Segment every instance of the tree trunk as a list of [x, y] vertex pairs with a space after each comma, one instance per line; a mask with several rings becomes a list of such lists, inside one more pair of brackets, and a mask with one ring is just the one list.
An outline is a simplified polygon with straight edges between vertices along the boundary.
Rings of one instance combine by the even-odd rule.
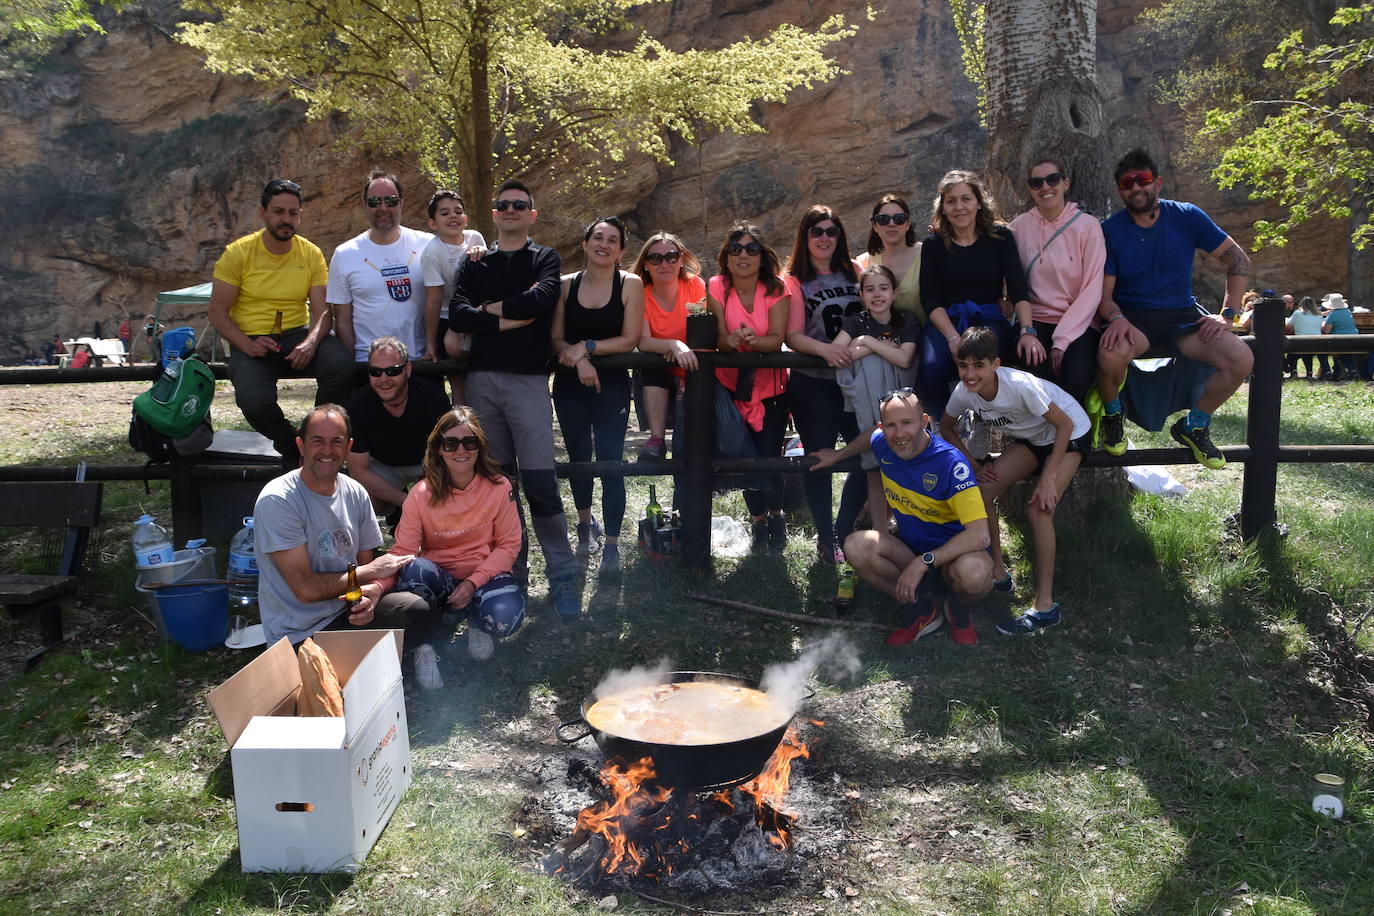
[[1069, 196], [1088, 211], [1102, 217], [1115, 209], [1104, 138], [1104, 102], [1096, 77], [1097, 0], [987, 0], [985, 43], [987, 79], [989, 149], [987, 175], [1004, 217], [1009, 218], [1027, 207], [1024, 179], [1038, 156], [1053, 155], [1063, 159], [1073, 183]]
[[[471, 100], [467, 126], [471, 140], [469, 145], [470, 159], [463, 162], [462, 168], [464, 187], [462, 191], [471, 223], [491, 245], [495, 246], [495, 231], [490, 210], [494, 195], [493, 164], [493, 134], [489, 75], [490, 51], [484, 27], [473, 27], [468, 57]], [[486, 5], [480, 2], [474, 8], [474, 19], [480, 22], [489, 18]]]

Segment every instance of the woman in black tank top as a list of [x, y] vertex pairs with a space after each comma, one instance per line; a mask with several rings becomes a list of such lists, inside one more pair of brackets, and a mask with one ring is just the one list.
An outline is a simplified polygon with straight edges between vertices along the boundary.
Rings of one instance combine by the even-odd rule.
[[[623, 461], [630, 395], [629, 373], [623, 369], [597, 369], [590, 357], [633, 351], [639, 340], [643, 321], [644, 298], [642, 279], [618, 268], [625, 244], [625, 228], [618, 216], [595, 220], [585, 230], [583, 246], [587, 267], [581, 273], [565, 275], [552, 323], [552, 347], [559, 363], [554, 379], [553, 399], [568, 456], [571, 461]], [[619, 573], [618, 537], [625, 513], [626, 498], [623, 477], [619, 475], [601, 476], [604, 538], [598, 571], [601, 576]], [[577, 512], [578, 554], [585, 557], [596, 550], [603, 532], [591, 512], [593, 487], [591, 478], [574, 477], [569, 482]]]

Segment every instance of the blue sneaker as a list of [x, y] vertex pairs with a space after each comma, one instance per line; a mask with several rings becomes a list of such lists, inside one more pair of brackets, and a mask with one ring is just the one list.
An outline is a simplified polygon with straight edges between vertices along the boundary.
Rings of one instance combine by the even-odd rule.
[[1014, 581], [1010, 569], [1007, 569], [1003, 578], [993, 581], [993, 589], [1000, 592], [1010, 593], [1014, 591]]
[[1029, 635], [1041, 632], [1045, 629], [1058, 625], [1061, 621], [1061, 615], [1057, 601], [1050, 609], [1044, 611], [1028, 610], [1012, 620], [998, 624], [997, 628], [1000, 633], [1010, 636]]
[[581, 595], [575, 575], [549, 579], [549, 590], [550, 600], [556, 613], [563, 621], [576, 621], [581, 615]]

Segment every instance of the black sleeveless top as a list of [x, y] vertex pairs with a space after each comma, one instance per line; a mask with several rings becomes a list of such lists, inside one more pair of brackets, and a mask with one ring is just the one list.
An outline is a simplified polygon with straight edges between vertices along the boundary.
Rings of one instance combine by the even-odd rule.
[[[579, 293], [583, 272], [576, 273], [570, 282], [565, 309], [564, 332], [563, 339], [572, 345], [590, 339], [601, 340], [620, 336], [623, 331], [625, 309], [622, 297], [623, 275], [618, 268], [614, 273], [610, 297], [606, 304], [599, 308], [586, 308], [579, 303]], [[560, 365], [557, 372], [576, 381], [576, 369]], [[622, 373], [627, 370], [609, 370]], [[598, 370], [603, 373], [608, 370]]]

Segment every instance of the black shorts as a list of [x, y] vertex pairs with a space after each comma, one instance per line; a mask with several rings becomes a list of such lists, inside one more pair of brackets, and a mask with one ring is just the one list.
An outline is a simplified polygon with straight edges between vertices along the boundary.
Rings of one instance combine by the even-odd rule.
[[[1046, 445], [1037, 445], [1022, 439], [1013, 440], [1028, 449], [1035, 457], [1037, 462], [1034, 474], [1039, 475], [1043, 470], [1045, 462], [1053, 451], [1053, 443]], [[1091, 431], [1078, 438], [1070, 440], [1066, 449], [1066, 454], [1071, 453], [1087, 454], [1091, 449]]]
[[1146, 336], [1150, 348], [1176, 349], [1176, 340], [1198, 331], [1200, 319], [1210, 314], [1200, 306], [1195, 307], [1163, 309], [1122, 309], [1126, 319]]
[[638, 370], [641, 387], [653, 387], [666, 389], [671, 392], [676, 389], [677, 380], [667, 368], [650, 367]]

